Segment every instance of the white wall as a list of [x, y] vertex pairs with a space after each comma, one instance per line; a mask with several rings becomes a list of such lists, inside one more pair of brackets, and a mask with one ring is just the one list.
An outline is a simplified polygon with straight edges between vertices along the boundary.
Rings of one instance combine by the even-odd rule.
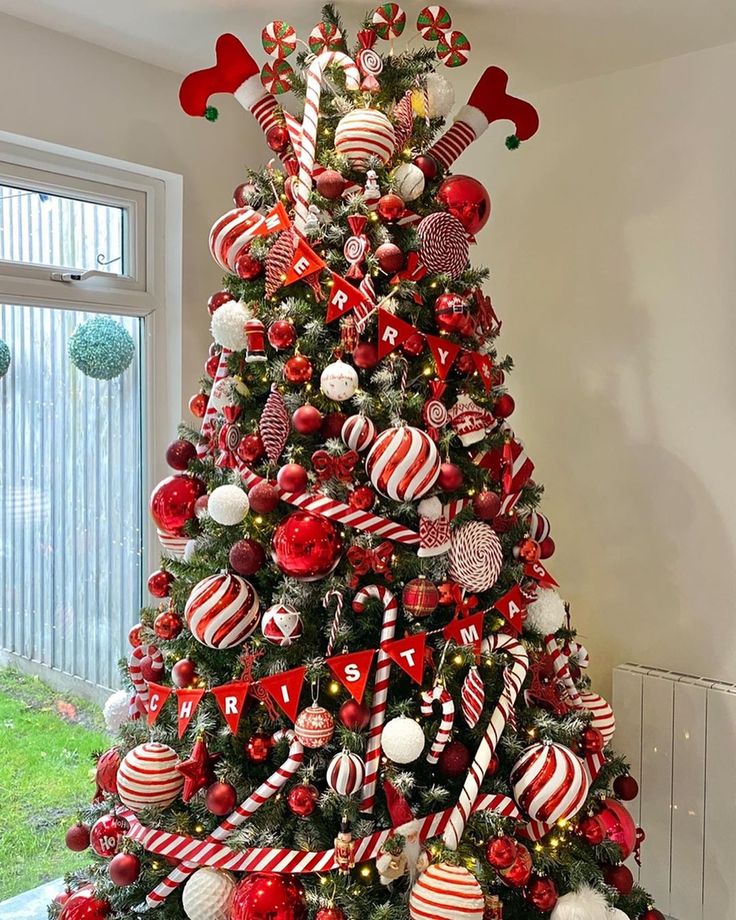
[[736, 45], [728, 45], [536, 94], [542, 125], [538, 136], [512, 155], [496, 145], [504, 130], [477, 143], [458, 164], [487, 183], [495, 207], [490, 226], [480, 235], [478, 255], [494, 270], [489, 287], [504, 324], [502, 343], [518, 362], [510, 383], [518, 408], [512, 420], [537, 464], [536, 477], [548, 487], [545, 501], [558, 551], [549, 565], [573, 605], [574, 619], [593, 653], [594, 673], [605, 693], [613, 665], [628, 660], [736, 682], [735, 551], [736, 363], [734, 359], [736, 331], [736, 119], [730, 98], [736, 75]]

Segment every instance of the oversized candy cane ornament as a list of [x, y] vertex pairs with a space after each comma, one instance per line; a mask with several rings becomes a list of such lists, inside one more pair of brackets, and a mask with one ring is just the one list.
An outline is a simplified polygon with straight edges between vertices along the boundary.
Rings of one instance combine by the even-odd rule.
[[149, 908], [159, 905], [201, 865], [203, 860], [248, 819], [269, 799], [274, 795], [295, 775], [303, 760], [303, 746], [292, 730], [281, 730], [272, 737], [275, 744], [284, 739], [289, 741], [288, 759], [204, 840], [193, 840], [178, 853], [176, 857], [183, 861], [147, 895], [146, 903]]
[[384, 605], [384, 611], [373, 688], [373, 698], [365, 757], [366, 771], [365, 780], [361, 796], [361, 811], [368, 813], [374, 809], [381, 753], [381, 737], [386, 715], [391, 659], [382, 646], [394, 638], [398, 615], [398, 603], [393, 593], [383, 586], [369, 585], [359, 589], [352, 602], [352, 609], [359, 614], [364, 611], [366, 603], [369, 599], [377, 599]]
[[455, 712], [454, 702], [451, 695], [447, 689], [438, 684], [428, 691], [423, 691], [421, 695], [421, 713], [425, 716], [432, 716], [434, 702], [439, 703], [441, 711], [441, 721], [437, 734], [427, 755], [426, 759], [429, 764], [436, 764], [440, 756], [449, 742], [454, 724]]
[[128, 668], [131, 681], [136, 691], [135, 704], [138, 711], [147, 712], [149, 691], [147, 681], [142, 672], [142, 662], [144, 658], [149, 658], [151, 663], [151, 675], [156, 681], [164, 672], [164, 660], [162, 652], [155, 645], [143, 644], [131, 650]]

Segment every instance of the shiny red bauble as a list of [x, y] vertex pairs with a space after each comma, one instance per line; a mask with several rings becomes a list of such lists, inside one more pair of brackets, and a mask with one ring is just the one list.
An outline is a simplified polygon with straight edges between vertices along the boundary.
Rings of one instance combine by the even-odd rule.
[[229, 291], [224, 290], [213, 293], [208, 300], [208, 310], [211, 315], [215, 313], [217, 309], [225, 303], [235, 300], [234, 296]]
[[437, 485], [445, 491], [454, 491], [458, 489], [462, 486], [464, 478], [461, 468], [455, 464], [448, 462], [441, 464]]
[[489, 864], [494, 868], [498, 870], [502, 870], [510, 868], [516, 859], [517, 855], [517, 844], [515, 840], [507, 835], [492, 838], [488, 843], [486, 849], [486, 858]]
[[343, 412], [335, 411], [327, 414], [323, 419], [321, 430], [321, 435], [324, 440], [340, 437], [341, 432], [345, 421], [347, 417]]
[[271, 873], [254, 873], [242, 879], [236, 887], [231, 908], [231, 920], [306, 920], [307, 916], [306, 898], [303, 886], [296, 876]]
[[578, 745], [580, 754], [585, 755], [591, 755], [601, 753], [605, 747], [605, 740], [601, 732], [591, 726], [588, 726], [582, 731]]
[[325, 170], [316, 177], [314, 182], [316, 190], [321, 196], [329, 200], [336, 200], [340, 198], [346, 186], [346, 181], [338, 171], [330, 169]]
[[550, 878], [546, 877], [536, 877], [531, 880], [527, 888], [526, 896], [528, 901], [540, 912], [549, 912], [553, 910], [557, 903], [559, 896], [557, 888], [554, 881]]
[[149, 501], [149, 509], [156, 526], [167, 534], [182, 535], [184, 526], [194, 517], [196, 499], [207, 492], [205, 483], [196, 477], [180, 474], [165, 478], [154, 488]]
[[177, 637], [180, 633], [183, 627], [182, 619], [172, 610], [167, 610], [159, 613], [154, 622], [154, 632], [158, 638], [169, 641]]
[[272, 540], [273, 558], [280, 570], [287, 576], [303, 580], [315, 580], [325, 577], [335, 568], [340, 559], [343, 547], [342, 540], [334, 524], [329, 520], [306, 511], [298, 511], [292, 513], [279, 524], [274, 533]]
[[667, 920], [666, 916], [662, 912], [655, 908], [651, 908], [641, 915], [640, 920]]
[[308, 482], [308, 477], [307, 470], [299, 464], [295, 463], [289, 463], [280, 468], [276, 478], [279, 488], [288, 492], [300, 492], [306, 489]]
[[203, 418], [206, 412], [208, 400], [208, 397], [203, 393], [197, 393], [192, 396], [189, 401], [188, 406], [190, 413], [196, 418]]
[[621, 896], [627, 897], [631, 892], [634, 884], [634, 878], [630, 869], [624, 865], [617, 865], [613, 866], [603, 866], [603, 878], [606, 883], [617, 890]]
[[284, 376], [287, 381], [296, 384], [301, 384], [309, 382], [313, 375], [313, 367], [311, 362], [307, 356], [298, 354], [292, 356], [285, 362], [284, 369]]
[[164, 570], [155, 570], [149, 577], [147, 583], [148, 592], [153, 596], [159, 598], [165, 598], [169, 594], [171, 586], [175, 580], [173, 574]]
[[370, 720], [370, 709], [362, 703], [351, 699], [342, 704], [338, 714], [340, 721], [344, 727], [350, 731], [357, 732], [362, 731], [368, 727]]
[[262, 481], [252, 487], [248, 494], [251, 510], [258, 514], [267, 514], [272, 512], [277, 506], [279, 502], [279, 492], [275, 485], [267, 481]]
[[637, 843], [637, 829], [632, 817], [625, 807], [619, 802], [613, 799], [604, 799], [592, 817], [603, 829], [605, 839], [614, 843], [618, 844], [622, 861], [627, 859], [633, 853]]
[[70, 826], [65, 835], [65, 844], [71, 851], [80, 852], [86, 849], [90, 843], [90, 830], [88, 826], [81, 823]]
[[230, 814], [234, 809], [237, 803], [237, 793], [235, 788], [231, 784], [223, 782], [215, 782], [207, 788], [205, 796], [205, 805], [208, 811], [217, 816], [224, 816]]
[[489, 491], [483, 491], [476, 494], [473, 499], [472, 505], [475, 516], [479, 519], [485, 521], [493, 521], [497, 516], [501, 509], [501, 499], [495, 492]]
[[445, 179], [441, 184], [437, 192], [437, 200], [446, 207], [449, 213], [458, 219], [469, 234], [473, 235], [479, 232], [485, 225], [490, 217], [491, 209], [490, 197], [482, 184], [475, 178], [463, 175], [453, 175]]
[[214, 379], [218, 370], [220, 357], [218, 354], [213, 354], [208, 357], [204, 367], [205, 373], [210, 379]]
[[197, 455], [196, 448], [191, 441], [180, 439], [171, 443], [166, 451], [166, 463], [173, 469], [180, 471], [186, 470], [188, 465]]
[[264, 763], [269, 757], [274, 745], [273, 737], [263, 732], [256, 732], [246, 741], [244, 752], [247, 759], [253, 763]]
[[308, 817], [313, 814], [317, 807], [319, 796], [319, 790], [314, 786], [310, 784], [301, 784], [292, 788], [287, 795], [287, 805], [292, 814], [303, 819]]
[[376, 499], [376, 494], [368, 485], [363, 485], [357, 487], [350, 492], [348, 498], [348, 503], [350, 507], [357, 510], [368, 511], [373, 507]]
[[271, 345], [278, 350], [283, 350], [294, 345], [297, 337], [294, 325], [289, 319], [280, 319], [273, 322], [269, 327], [267, 333], [268, 340]]
[[141, 863], [139, 858], [135, 854], [129, 853], [118, 853], [110, 862], [108, 866], [108, 874], [113, 884], [119, 887], [127, 886], [132, 884], [138, 879], [141, 869]]
[[244, 249], [238, 255], [235, 260], [234, 269], [236, 274], [243, 280], [253, 280], [259, 277], [264, 271], [264, 263], [252, 256], [249, 249]]
[[59, 916], [58, 920], [105, 920], [111, 913], [112, 908], [108, 901], [94, 896], [93, 891], [85, 889], [71, 895], [64, 905]]
[[529, 881], [532, 871], [532, 860], [528, 850], [523, 844], [517, 844], [517, 851], [515, 859], [511, 866], [498, 872], [503, 881], [511, 887], [518, 888], [524, 887]]
[[99, 792], [106, 792], [110, 794], [117, 794], [117, 774], [121, 759], [119, 751], [115, 748], [111, 748], [101, 754], [97, 761], [95, 772], [95, 779]]
[[515, 400], [507, 393], [500, 395], [493, 405], [492, 413], [494, 417], [504, 419], [509, 417], [514, 412], [515, 406]]
[[401, 346], [404, 353], [412, 357], [417, 357], [423, 354], [425, 347], [425, 338], [420, 332], [415, 332], [408, 337]]
[[376, 366], [379, 360], [376, 343], [366, 341], [358, 343], [352, 354], [353, 361], [357, 368], [366, 370], [371, 369]]
[[637, 798], [639, 791], [639, 786], [635, 778], [627, 774], [616, 777], [613, 783], [613, 790], [616, 796], [623, 801], [632, 801]]
[[292, 414], [292, 425], [299, 434], [308, 435], [316, 434], [320, 429], [323, 421], [323, 417], [320, 411], [314, 406], [308, 404], [300, 407]]
[[196, 667], [194, 662], [189, 659], [185, 658], [179, 660], [172, 666], [171, 673], [172, 683], [179, 688], [185, 688], [191, 685], [196, 676]]
[[243, 539], [235, 543], [231, 548], [229, 554], [229, 564], [236, 574], [246, 576], [253, 575], [263, 567], [266, 561], [266, 554], [261, 544], [252, 539]]
[[246, 182], [237, 186], [233, 192], [233, 201], [236, 207], [239, 208], [246, 207], [250, 203], [251, 197], [258, 190], [254, 183], [250, 182]]
[[393, 243], [388, 242], [379, 245], [375, 252], [375, 256], [381, 270], [389, 274], [393, 274], [399, 271], [404, 266], [405, 260], [404, 254], [400, 247]]
[[388, 193], [379, 198], [376, 208], [379, 215], [384, 221], [391, 222], [395, 221], [402, 217], [405, 211], [405, 202], [401, 197], [393, 193]]
[[109, 858], [116, 854], [119, 850], [129, 826], [127, 821], [121, 817], [111, 814], [99, 818], [92, 827], [90, 833], [90, 846], [97, 855], [105, 858]]
[[135, 648], [142, 644], [141, 632], [142, 628], [142, 624], [138, 623], [129, 629], [128, 637], [128, 641], [131, 646]]
[[240, 459], [249, 464], [254, 463], [265, 455], [265, 447], [259, 433], [251, 433], [246, 435], [241, 439], [237, 448], [237, 453]]
[[461, 741], [455, 740], [448, 743], [438, 759], [437, 768], [439, 774], [444, 778], [451, 779], [462, 777], [466, 775], [472, 761], [472, 756], [468, 748]]
[[605, 831], [599, 822], [593, 816], [586, 816], [579, 821], [577, 828], [577, 833], [591, 846], [597, 846], [601, 844], [605, 838]]
[[439, 330], [449, 332], [463, 334], [468, 319], [468, 301], [459, 294], [449, 292], [440, 295], [435, 301], [434, 308], [436, 323]]
[[544, 560], [550, 558], [554, 554], [556, 547], [554, 541], [550, 536], [540, 542], [540, 558]]
[[315, 920], [347, 920], [347, 916], [341, 908], [333, 906], [327, 906], [319, 909], [315, 915]]
[[436, 160], [431, 155], [425, 154], [420, 154], [415, 157], [413, 162], [422, 172], [427, 180], [432, 180], [437, 176], [438, 170], [438, 165]]
[[280, 153], [285, 151], [289, 143], [289, 135], [288, 130], [285, 125], [276, 124], [267, 131], [266, 138], [266, 142], [269, 148], [276, 153]]

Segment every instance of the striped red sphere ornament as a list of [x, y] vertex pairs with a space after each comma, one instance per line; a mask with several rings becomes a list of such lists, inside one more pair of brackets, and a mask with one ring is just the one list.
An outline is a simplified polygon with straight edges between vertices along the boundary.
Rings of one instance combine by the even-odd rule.
[[183, 775], [177, 771], [178, 760], [176, 752], [167, 745], [157, 742], [149, 742], [139, 745], [128, 753], [121, 762], [117, 775], [117, 790], [122, 803], [136, 813], [146, 808], [163, 808], [173, 803], [181, 791], [184, 781]]
[[259, 599], [254, 587], [242, 577], [227, 573], [220, 573], [201, 580], [192, 590], [185, 607], [185, 616], [191, 632], [198, 641], [211, 648], [226, 649], [238, 645], [250, 636], [258, 625]]
[[348, 160], [351, 168], [358, 170], [367, 170], [370, 158], [375, 158], [385, 165], [391, 158], [396, 148], [396, 138], [392, 124], [383, 112], [372, 109], [356, 109], [344, 115], [337, 126], [334, 138], [334, 145], [337, 152]]
[[582, 704], [585, 709], [592, 713], [593, 717], [590, 725], [602, 733], [606, 745], [610, 742], [614, 735], [616, 726], [615, 717], [613, 710], [609, 703], [601, 696], [592, 692], [580, 693], [580, 699]]
[[342, 427], [341, 434], [342, 440], [350, 449], [361, 452], [369, 448], [372, 444], [376, 435], [376, 431], [375, 426], [371, 419], [362, 414], [359, 414], [348, 417]]
[[210, 250], [214, 259], [223, 270], [236, 274], [235, 264], [238, 258], [248, 248], [258, 229], [264, 221], [264, 217], [250, 207], [234, 208], [216, 220], [210, 231], [209, 242]]
[[589, 780], [581, 761], [569, 748], [557, 743], [538, 743], [529, 747], [513, 766], [510, 779], [516, 802], [532, 821], [538, 821], [551, 825], [558, 821], [571, 819], [584, 805], [589, 789]]
[[530, 538], [540, 543], [549, 537], [551, 528], [549, 520], [544, 514], [536, 511], [531, 511], [524, 519]]
[[440, 475], [441, 459], [434, 441], [425, 432], [413, 427], [407, 426], [386, 429], [376, 439], [365, 461], [366, 471], [375, 488], [385, 496], [398, 501], [411, 501], [421, 498], [433, 487]]
[[365, 778], [365, 765], [360, 755], [344, 750], [334, 756], [328, 767], [326, 777], [328, 786], [339, 795], [348, 796], [355, 795], [362, 788]]
[[440, 863], [431, 866], [420, 876], [412, 889], [409, 902], [409, 912], [411, 920], [483, 920], [485, 902], [482, 890], [477, 880], [467, 868]]
[[461, 708], [466, 722], [471, 729], [477, 725], [481, 717], [485, 700], [485, 687], [478, 668], [474, 665], [469, 671], [463, 683], [461, 691]]

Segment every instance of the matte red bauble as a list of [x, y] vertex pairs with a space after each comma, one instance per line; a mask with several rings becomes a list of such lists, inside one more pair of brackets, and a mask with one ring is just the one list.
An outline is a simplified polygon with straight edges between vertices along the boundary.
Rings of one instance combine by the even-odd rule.
[[445, 179], [441, 184], [437, 192], [437, 200], [446, 207], [449, 212], [460, 221], [469, 234], [473, 235], [479, 232], [485, 225], [490, 217], [491, 209], [490, 197], [482, 184], [473, 177], [461, 175], [454, 175]]
[[172, 468], [178, 471], [182, 471], [186, 470], [188, 465], [197, 455], [196, 448], [191, 441], [180, 439], [171, 443], [166, 451], [166, 462]]
[[315, 178], [315, 186], [318, 193], [323, 197], [329, 200], [336, 200], [340, 198], [346, 186], [346, 181], [337, 170], [326, 169]]
[[347, 920], [347, 916], [341, 908], [333, 906], [320, 908], [315, 915], [315, 920]]
[[354, 350], [352, 354], [353, 361], [356, 367], [363, 369], [370, 369], [376, 366], [379, 360], [377, 346], [372, 342], [363, 341], [359, 343]]
[[284, 376], [287, 381], [297, 384], [301, 384], [309, 382], [313, 375], [313, 367], [309, 358], [304, 355], [298, 354], [292, 356], [285, 362], [284, 369]]
[[538, 877], [531, 880], [527, 889], [527, 899], [539, 912], [549, 912], [553, 910], [556, 905], [559, 898], [558, 892], [555, 884], [553, 880], [547, 877]]
[[486, 858], [489, 864], [494, 868], [498, 870], [504, 870], [510, 868], [516, 859], [517, 855], [517, 842], [512, 838], [506, 835], [494, 837], [488, 842], [486, 850]]
[[154, 489], [149, 500], [149, 509], [157, 528], [168, 534], [182, 535], [184, 525], [194, 517], [194, 508], [197, 498], [206, 493], [206, 484], [197, 478], [183, 473], [165, 478]]
[[174, 581], [174, 576], [170, 572], [163, 570], [157, 570], [148, 577], [147, 586], [148, 592], [153, 596], [159, 598], [164, 598], [169, 594], [170, 588]]
[[582, 731], [579, 742], [579, 749], [581, 754], [585, 755], [589, 755], [601, 753], [605, 746], [605, 740], [601, 732], [591, 726], [588, 726]]
[[255, 873], [242, 879], [236, 887], [231, 908], [231, 920], [306, 920], [307, 916], [306, 898], [303, 886], [296, 876], [271, 873]]
[[105, 858], [109, 858], [116, 854], [120, 848], [125, 835], [129, 828], [128, 822], [121, 817], [110, 814], [98, 819], [92, 827], [90, 833], [90, 846], [97, 855]]
[[237, 449], [238, 457], [248, 464], [254, 463], [265, 455], [265, 448], [261, 437], [259, 433], [251, 433], [244, 436], [240, 441]]
[[432, 614], [439, 604], [439, 591], [432, 581], [425, 577], [418, 577], [407, 582], [402, 591], [402, 605], [406, 613], [412, 616], [421, 618]]
[[262, 481], [252, 487], [248, 494], [251, 510], [258, 514], [267, 514], [275, 510], [279, 502], [279, 492], [275, 485], [267, 481]]
[[343, 547], [342, 540], [334, 524], [329, 520], [305, 511], [298, 511], [292, 513], [279, 524], [274, 533], [272, 540], [273, 557], [280, 570], [286, 575], [297, 579], [310, 581], [325, 577], [335, 568], [340, 559]]
[[375, 255], [380, 269], [389, 274], [393, 274], [399, 271], [404, 265], [405, 259], [404, 254], [400, 248], [394, 243], [387, 242], [380, 245], [375, 251]]
[[405, 202], [401, 197], [393, 193], [387, 193], [379, 199], [376, 207], [379, 215], [384, 220], [390, 222], [398, 220], [405, 213]]
[[350, 507], [357, 510], [368, 511], [373, 507], [376, 499], [376, 494], [368, 485], [363, 485], [355, 488], [348, 496], [348, 503]]
[[78, 852], [85, 850], [89, 846], [90, 840], [90, 830], [88, 826], [81, 823], [70, 826], [65, 835], [65, 843], [68, 848], [73, 851]]
[[468, 301], [458, 294], [449, 292], [440, 295], [435, 301], [434, 306], [435, 317], [438, 329], [442, 331], [460, 333], [464, 328], [468, 314]]
[[167, 610], [160, 613], [156, 618], [154, 622], [154, 632], [158, 638], [168, 641], [172, 640], [177, 637], [183, 628], [183, 624], [181, 619], [173, 610]]
[[308, 482], [308, 475], [306, 469], [298, 463], [289, 463], [280, 468], [276, 477], [279, 488], [288, 492], [300, 492], [306, 489]]
[[131, 885], [138, 879], [141, 869], [141, 863], [139, 858], [135, 854], [129, 853], [118, 853], [110, 862], [108, 866], [108, 872], [110, 879], [114, 885], [121, 887]]
[[237, 802], [237, 793], [235, 788], [231, 784], [223, 782], [216, 782], [208, 787], [205, 796], [205, 805], [208, 811], [217, 816], [224, 816], [230, 814], [234, 809]]
[[197, 393], [192, 396], [189, 401], [188, 406], [190, 413], [196, 418], [203, 418], [206, 412], [208, 400], [208, 397], [203, 393]]
[[104, 920], [111, 914], [111, 904], [106, 900], [94, 897], [90, 891], [80, 892], [74, 895], [65, 903], [59, 916], [59, 920]]
[[213, 293], [208, 300], [208, 310], [210, 315], [214, 314], [219, 307], [226, 303], [236, 299], [229, 291], [223, 290]]
[[239, 208], [246, 207], [249, 203], [251, 197], [257, 189], [253, 182], [245, 182], [236, 187], [233, 192], [233, 201], [236, 207]]
[[493, 405], [492, 413], [494, 417], [506, 419], [514, 412], [515, 407], [515, 403], [512, 397], [507, 393], [500, 395]]
[[142, 624], [138, 623], [129, 629], [128, 637], [128, 641], [132, 648], [139, 647], [142, 643], [141, 632], [142, 628]]
[[417, 357], [424, 353], [425, 347], [425, 338], [420, 332], [416, 332], [411, 334], [402, 345], [402, 349], [404, 353], [412, 357]]
[[266, 143], [271, 150], [278, 153], [285, 151], [289, 143], [289, 135], [288, 130], [285, 125], [279, 125], [277, 124], [268, 130], [266, 137]]
[[344, 702], [339, 711], [339, 718], [344, 727], [350, 731], [357, 732], [362, 731], [368, 727], [370, 720], [370, 709], [366, 706], [353, 699]]
[[266, 561], [266, 554], [261, 544], [252, 539], [243, 539], [235, 543], [231, 548], [229, 554], [229, 562], [231, 567], [238, 575], [247, 576], [253, 575], [263, 567]]
[[308, 817], [313, 814], [317, 807], [319, 796], [319, 790], [314, 786], [310, 784], [301, 784], [292, 788], [287, 795], [287, 805], [289, 809], [295, 816], [303, 819]]
[[119, 751], [115, 748], [111, 748], [101, 754], [97, 761], [95, 772], [95, 780], [98, 788], [98, 792], [106, 792], [112, 794], [117, 794], [117, 774], [121, 759]]
[[486, 521], [491, 521], [495, 519], [499, 513], [501, 508], [501, 499], [495, 492], [489, 491], [483, 491], [476, 494], [473, 499], [473, 510], [476, 517], [481, 520]]
[[247, 741], [245, 747], [245, 755], [248, 760], [254, 763], [263, 763], [268, 760], [272, 749], [274, 745], [273, 737], [263, 732], [256, 732]]
[[461, 487], [464, 478], [462, 470], [455, 464], [446, 462], [441, 465], [437, 485], [442, 489], [446, 491], [454, 491]]
[[445, 778], [452, 779], [466, 776], [472, 760], [472, 756], [468, 748], [461, 741], [455, 740], [449, 743], [442, 752], [438, 760], [437, 767], [439, 774]]
[[414, 158], [413, 162], [422, 172], [427, 180], [431, 180], [435, 178], [438, 172], [438, 165], [436, 160], [430, 155], [424, 154], [420, 154]]
[[269, 326], [267, 334], [268, 340], [271, 345], [278, 350], [283, 350], [292, 346], [296, 340], [296, 330], [293, 323], [289, 320], [285, 319], [276, 320]]
[[523, 844], [517, 844], [517, 851], [515, 860], [508, 869], [502, 870], [498, 873], [505, 883], [514, 888], [522, 888], [527, 884], [531, 876], [532, 870], [532, 860], [528, 850]]
[[205, 363], [205, 374], [211, 379], [215, 378], [219, 364], [219, 355], [216, 354], [210, 355]]
[[651, 908], [641, 915], [640, 920], [668, 920], [662, 912], [655, 908]]
[[293, 414], [292, 419], [293, 426], [298, 433], [305, 435], [310, 435], [315, 434], [320, 430], [323, 419], [321, 412], [315, 406], [309, 405], [303, 405], [296, 410]]
[[613, 790], [616, 796], [623, 801], [632, 801], [637, 798], [639, 791], [639, 785], [634, 777], [627, 775], [617, 776], [613, 783]]
[[634, 878], [630, 869], [624, 865], [617, 865], [613, 866], [603, 866], [603, 878], [606, 883], [617, 890], [619, 894], [625, 897], [631, 893], [634, 883]]
[[252, 256], [249, 249], [243, 249], [236, 258], [234, 268], [237, 275], [244, 280], [253, 280], [260, 276], [264, 269], [264, 263]]
[[323, 420], [321, 428], [321, 434], [324, 440], [340, 437], [341, 432], [345, 421], [347, 417], [344, 413], [337, 411], [326, 414]]
[[172, 666], [171, 673], [172, 682], [176, 687], [183, 688], [189, 687], [193, 681], [196, 675], [195, 663], [189, 659], [185, 658], [179, 660]]
[[553, 540], [550, 536], [540, 542], [540, 558], [544, 560], [550, 558], [554, 553], [556, 548]]

